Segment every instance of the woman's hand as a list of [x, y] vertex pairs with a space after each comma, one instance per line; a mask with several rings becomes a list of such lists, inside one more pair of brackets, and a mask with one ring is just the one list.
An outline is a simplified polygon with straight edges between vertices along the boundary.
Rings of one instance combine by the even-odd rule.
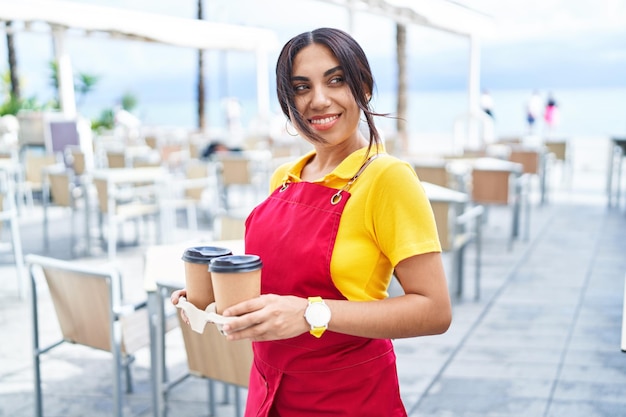
[[[186, 297], [186, 289], [183, 289], [172, 292], [170, 299], [172, 304], [175, 306], [178, 304], [180, 297]], [[185, 323], [189, 325], [189, 320], [185, 313], [184, 314], [184, 310], [180, 309], [181, 315], [182, 318]]]
[[262, 341], [286, 339], [297, 336], [308, 331], [309, 327], [304, 317], [304, 313], [308, 304], [307, 299], [294, 296], [281, 296], [273, 294], [266, 294], [230, 307], [223, 312], [223, 316], [228, 317], [239, 316], [223, 326], [223, 330], [229, 340], [250, 339], [254, 341]]

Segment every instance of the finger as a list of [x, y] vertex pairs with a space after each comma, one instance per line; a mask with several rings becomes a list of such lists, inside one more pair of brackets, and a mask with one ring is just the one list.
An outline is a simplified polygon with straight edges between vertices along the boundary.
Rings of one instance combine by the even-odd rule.
[[276, 335], [272, 331], [271, 326], [268, 326], [267, 323], [260, 323], [235, 331], [225, 331], [227, 339], [230, 341], [245, 339], [249, 339], [253, 341], [261, 341], [272, 340], [276, 339]]
[[184, 320], [182, 321], [188, 325], [190, 324], [189, 319], [186, 315], [184, 310], [181, 309], [181, 318]]
[[256, 298], [250, 299], [229, 307], [223, 311], [222, 315], [226, 317], [241, 316], [258, 310], [263, 308], [264, 304], [260, 296]]
[[231, 334], [237, 334], [237, 339], [250, 338], [254, 336], [258, 326], [263, 325], [267, 325], [266, 315], [260, 310], [255, 311], [238, 316], [233, 316], [229, 322], [224, 325], [225, 332]]

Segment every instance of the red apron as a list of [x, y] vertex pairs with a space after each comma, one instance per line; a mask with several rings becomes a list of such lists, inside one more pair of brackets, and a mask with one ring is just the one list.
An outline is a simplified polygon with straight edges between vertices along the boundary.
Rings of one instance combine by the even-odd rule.
[[[363, 338], [327, 331], [318, 339], [307, 333], [290, 339], [267, 342], [253, 342], [254, 362], [251, 373], [245, 416], [282, 417], [333, 416], [386, 417], [407, 416], [400, 397], [395, 354], [390, 340]], [[338, 190], [307, 182], [297, 182], [287, 184], [273, 192], [266, 200], [253, 210], [246, 222], [246, 252], [261, 256], [263, 263], [261, 292], [304, 297], [319, 296], [328, 299], [345, 299], [333, 283], [330, 273], [330, 263], [341, 215], [350, 194], [346, 191], [341, 192], [342, 199], [336, 204], [330, 204]]]

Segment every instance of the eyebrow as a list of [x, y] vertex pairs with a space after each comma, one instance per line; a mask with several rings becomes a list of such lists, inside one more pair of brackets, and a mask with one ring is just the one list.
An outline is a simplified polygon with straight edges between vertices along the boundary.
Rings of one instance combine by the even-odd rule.
[[[323, 76], [326, 77], [338, 71], [341, 71], [342, 69], [341, 65], [334, 67], [324, 72]], [[308, 77], [300, 76], [295, 76], [291, 77], [292, 82], [293, 81], [308, 81], [309, 79]]]

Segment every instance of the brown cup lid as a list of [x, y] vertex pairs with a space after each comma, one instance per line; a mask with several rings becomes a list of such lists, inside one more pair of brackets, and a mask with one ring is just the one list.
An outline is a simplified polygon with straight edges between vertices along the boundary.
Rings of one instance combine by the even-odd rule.
[[228, 273], [249, 272], [258, 270], [262, 268], [262, 262], [260, 257], [256, 255], [247, 254], [245, 255], [233, 255], [218, 257], [211, 260], [209, 266], [209, 272]]
[[182, 260], [189, 263], [208, 264], [213, 259], [217, 257], [224, 256], [232, 254], [231, 250], [226, 248], [221, 247], [207, 246], [198, 246], [186, 249], [182, 257]]

